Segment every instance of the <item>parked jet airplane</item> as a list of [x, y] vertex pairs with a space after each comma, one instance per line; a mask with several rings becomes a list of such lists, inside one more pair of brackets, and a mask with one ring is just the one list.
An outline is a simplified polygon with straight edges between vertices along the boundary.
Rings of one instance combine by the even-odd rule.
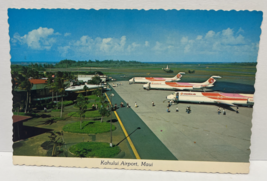
[[181, 78], [183, 74], [186, 74], [183, 72], [179, 72], [177, 75], [172, 78], [167, 78], [151, 77], [134, 77], [128, 81], [130, 82], [128, 83], [146, 83], [154, 81], [159, 81], [174, 82], [180, 81]]
[[173, 100], [177, 102], [183, 102], [202, 103], [225, 104], [231, 106], [241, 105], [244, 106], [252, 106], [254, 103], [254, 98], [253, 100], [254, 95], [252, 94], [229, 93], [216, 92], [175, 92], [175, 93], [168, 95], [167, 98], [169, 100]]
[[143, 86], [143, 88], [148, 90], [151, 89], [157, 89], [174, 90], [188, 90], [199, 89], [203, 89], [215, 86], [213, 84], [217, 81], [214, 79], [218, 78], [222, 78], [219, 76], [211, 76], [208, 80], [202, 83], [196, 83], [178, 82], [167, 82], [161, 81], [153, 82], [149, 82]]

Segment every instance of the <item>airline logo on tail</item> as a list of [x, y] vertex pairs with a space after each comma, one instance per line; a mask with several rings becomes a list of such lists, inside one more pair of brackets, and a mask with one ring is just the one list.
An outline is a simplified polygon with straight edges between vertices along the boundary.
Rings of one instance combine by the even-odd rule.
[[212, 77], [208, 79], [208, 81], [211, 85], [212, 84], [215, 82], [214, 77], [213, 79]]
[[[183, 72], [179, 72], [176, 76], [177, 79], [180, 79], [181, 78], [183, 74], [186, 74]], [[175, 78], [175, 77], [174, 76], [174, 78]]]

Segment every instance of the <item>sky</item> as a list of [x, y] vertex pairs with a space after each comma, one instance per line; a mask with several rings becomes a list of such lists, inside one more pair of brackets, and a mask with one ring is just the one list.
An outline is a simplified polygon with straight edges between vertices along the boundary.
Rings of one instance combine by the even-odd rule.
[[69, 10], [55, 9], [51, 10], [47, 9], [35, 10], [27, 9], [8, 9], [9, 32], [11, 51], [11, 62], [56, 62], [66, 59], [85, 61], [83, 60], [134, 60], [144, 62], [256, 62], [258, 53], [261, 30], [262, 12], [256, 11], [215, 11], [193, 10], [151, 10], [147, 11], [143, 10]]

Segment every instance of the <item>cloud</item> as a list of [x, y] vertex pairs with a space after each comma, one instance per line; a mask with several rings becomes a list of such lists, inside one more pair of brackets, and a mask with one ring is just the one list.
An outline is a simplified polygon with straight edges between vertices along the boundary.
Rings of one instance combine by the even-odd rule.
[[212, 38], [215, 34], [215, 32], [211, 30], [207, 32], [205, 38]]
[[238, 31], [237, 30], [237, 34], [246, 32], [240, 27]]
[[156, 41], [155, 45], [152, 49], [152, 50], [157, 51], [157, 52], [166, 50], [168, 47], [168, 45], [166, 45], [157, 41]]
[[[121, 38], [110, 38], [112, 37], [102, 38], [98, 37], [94, 39], [86, 35], [84, 35], [78, 40], [70, 42], [67, 46], [62, 46], [58, 48], [62, 56], [66, 56], [69, 52], [70, 50], [76, 54], [77, 56], [78, 54], [85, 55], [97, 54], [106, 55], [114, 55], [118, 53], [123, 54], [121, 53], [125, 53], [126, 41], [126, 36], [122, 36]], [[133, 50], [140, 45], [136, 43], [133, 43], [128, 46], [129, 50]]]
[[68, 51], [70, 48], [69, 44], [68, 46], [58, 47], [58, 51], [60, 52], [63, 57], [65, 57], [67, 55]]
[[128, 45], [127, 50], [129, 52], [131, 52], [135, 50], [137, 46], [138, 48], [139, 46], [141, 45], [134, 42], [130, 45]]
[[102, 41], [100, 45], [100, 50], [104, 52], [109, 53], [121, 51], [125, 50], [124, 49], [125, 44], [126, 42], [126, 36], [122, 36], [120, 40], [115, 38], [106, 38], [102, 39]]
[[72, 34], [70, 33], [66, 33], [64, 34], [65, 38], [66, 36], [70, 36]]
[[181, 42], [183, 44], [187, 43], [188, 41], [188, 37], [182, 37]]
[[190, 45], [188, 45], [190, 44], [186, 45], [184, 49], [184, 53], [189, 53], [190, 51]]
[[[240, 34], [244, 31], [240, 30], [239, 30], [235, 33], [233, 29], [229, 28], [227, 28], [220, 31], [216, 32], [212, 30], [211, 30], [204, 34], [205, 39], [204, 37], [203, 39], [203, 35], [198, 35], [195, 39], [191, 39], [186, 36], [183, 36], [180, 42], [181, 43], [180, 47], [179, 49], [183, 51], [183, 53], [203, 54], [225, 54], [242, 55], [249, 54], [253, 55], [253, 54], [257, 53], [258, 50], [257, 43], [251, 43], [251, 41]], [[176, 47], [179, 47], [177, 44]]]
[[53, 37], [50, 37], [54, 35], [59, 35], [59, 33], [54, 33], [54, 29], [50, 28], [46, 28], [40, 27], [40, 28], [32, 30], [23, 36], [21, 36], [17, 33], [16, 32], [11, 40], [11, 42], [15, 44], [18, 42], [22, 44], [27, 44], [29, 48], [38, 50], [42, 50], [44, 49], [49, 50], [56, 41], [57, 40]]
[[201, 34], [200, 36], [199, 34], [196, 39], [197, 40], [201, 40], [202, 38]]
[[234, 33], [232, 29], [228, 28], [224, 30], [222, 30], [222, 43], [227, 44], [244, 44], [245, 42], [244, 37], [240, 34], [236, 37], [235, 38]]
[[[253, 43], [242, 34], [242, 31], [236, 32], [232, 28], [227, 28], [216, 32], [212, 30], [191, 37], [186, 34], [173, 37], [168, 36], [165, 40], [156, 40], [153, 44], [148, 41], [141, 41], [129, 42], [125, 36], [117, 37], [101, 37], [93, 38], [87, 35], [82, 36], [77, 40], [69, 42], [63, 46], [57, 47], [62, 56], [77, 56], [81, 57], [92, 56], [100, 56], [113, 57], [133, 55], [145, 55], [149, 52], [159, 55], [168, 55], [172, 56], [183, 55], [212, 55], [216, 54], [221, 56], [226, 55], [254, 55], [258, 52], [257, 42]], [[20, 38], [16, 33], [13, 38], [16, 40]], [[50, 34], [46, 37], [50, 38]]]

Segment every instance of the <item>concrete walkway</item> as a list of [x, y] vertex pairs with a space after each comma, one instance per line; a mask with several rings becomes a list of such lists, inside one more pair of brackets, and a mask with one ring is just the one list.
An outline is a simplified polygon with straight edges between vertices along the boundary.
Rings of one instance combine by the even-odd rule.
[[[217, 112], [218, 107], [215, 105], [191, 104], [181, 103], [172, 105], [169, 113], [166, 112], [167, 106], [166, 96], [174, 92], [172, 91], [167, 91], [153, 90], [147, 91], [142, 89], [142, 84], [134, 84], [130, 85], [125, 81], [115, 83], [121, 83], [123, 84], [114, 88], [121, 97], [132, 106], [132, 108], [137, 115], [128, 114], [128, 110], [123, 113], [124, 108], [118, 111], [120, 114], [121, 118], [128, 126], [127, 131], [134, 130], [137, 126], [142, 125], [139, 121], [135, 122], [139, 117], [143, 120], [143, 124], [148, 126], [149, 129], [145, 128], [144, 137], [139, 137], [139, 139], [132, 138], [135, 140], [135, 144], [140, 144], [137, 142], [142, 142], [142, 147], [147, 147], [147, 154], [149, 155], [154, 151], [149, 149], [150, 145], [155, 143], [143, 139], [145, 139], [146, 134], [154, 134], [170, 151], [178, 160], [211, 161], [240, 162], [248, 162], [250, 153], [250, 144], [252, 112], [253, 108], [239, 107], [239, 114], [238, 114], [230, 110], [226, 110], [227, 115], [218, 115]], [[185, 111], [187, 106], [191, 106], [192, 113], [188, 114]], [[136, 101], [138, 105], [138, 108], [134, 108], [134, 104]], [[179, 113], [175, 112], [176, 107], [179, 107]], [[151, 104], [152, 100], [155, 104], [154, 108]]]
[[[133, 110], [134, 109], [134, 104], [130, 105], [131, 109], [126, 107], [126, 103], [120, 96], [116, 91], [112, 90], [107, 92], [106, 92], [113, 105], [116, 103], [118, 105], [119, 109], [116, 110], [128, 134], [131, 134], [134, 130], [136, 130], [132, 135], [130, 135], [130, 137], [137, 151], [141, 158], [142, 159], [146, 159], [169, 160], [177, 160], [176, 158], [168, 149], [148, 127]], [[121, 108], [120, 105], [121, 102], [123, 102], [125, 107]], [[114, 97], [111, 98], [110, 94], [114, 93]], [[136, 129], [136, 128], [138, 127], [142, 128], [137, 130]]]

